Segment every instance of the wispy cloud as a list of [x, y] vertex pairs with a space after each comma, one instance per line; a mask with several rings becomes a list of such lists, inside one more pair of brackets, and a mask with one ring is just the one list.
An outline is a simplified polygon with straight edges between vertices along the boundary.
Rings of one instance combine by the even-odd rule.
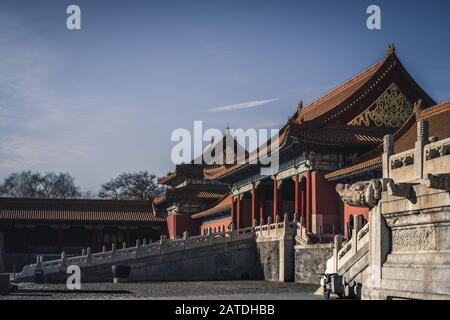
[[273, 99], [269, 99], [252, 101], [235, 104], [216, 107], [209, 109], [210, 112], [220, 112], [236, 110], [252, 108], [261, 106], [275, 101], [280, 100], [280, 98], [275, 98]]
[[[94, 98], [86, 98], [82, 91], [77, 95], [56, 87], [57, 80], [63, 77], [68, 63], [57, 46], [47, 39], [37, 34], [18, 18], [0, 12], [0, 30], [12, 30], [0, 34], [0, 181], [11, 172], [30, 169], [39, 171], [50, 170], [69, 172], [77, 176], [85, 171], [93, 170], [82, 166], [100, 154], [99, 150], [105, 145], [107, 140], [117, 136], [118, 131], [124, 132], [129, 118], [135, 115], [132, 107], [119, 105], [107, 97], [99, 95]], [[84, 182], [88, 184], [92, 183], [87, 177]]]

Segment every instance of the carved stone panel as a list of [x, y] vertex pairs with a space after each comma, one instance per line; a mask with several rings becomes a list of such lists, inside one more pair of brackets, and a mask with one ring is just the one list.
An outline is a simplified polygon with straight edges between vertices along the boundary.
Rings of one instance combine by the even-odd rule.
[[416, 227], [414, 228], [400, 229], [396, 229], [392, 230], [392, 249], [394, 252], [403, 251], [432, 250], [436, 250], [436, 232], [435, 228], [431, 227]]

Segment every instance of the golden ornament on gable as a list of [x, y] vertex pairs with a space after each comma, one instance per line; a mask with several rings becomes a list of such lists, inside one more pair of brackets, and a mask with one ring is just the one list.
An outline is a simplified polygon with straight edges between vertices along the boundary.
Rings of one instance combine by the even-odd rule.
[[396, 85], [392, 83], [369, 108], [349, 122], [348, 125], [367, 126], [374, 125], [380, 127], [400, 127], [412, 112], [412, 105]]

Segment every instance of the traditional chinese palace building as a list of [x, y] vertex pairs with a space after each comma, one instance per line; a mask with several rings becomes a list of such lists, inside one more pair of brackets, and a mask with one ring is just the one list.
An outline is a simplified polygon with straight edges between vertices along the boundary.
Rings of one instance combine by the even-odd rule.
[[[172, 238], [181, 237], [186, 230], [191, 235], [224, 231], [232, 225], [239, 229], [282, 218], [286, 213], [289, 219], [300, 218], [312, 243], [331, 239], [333, 234], [338, 233], [348, 236], [351, 229], [351, 216], [362, 215], [368, 220], [368, 208], [353, 207], [342, 202], [336, 190], [336, 185], [382, 177], [383, 139], [388, 135], [392, 138], [395, 154], [413, 148], [416, 140], [417, 121], [424, 119], [429, 126], [430, 139], [450, 137], [450, 101], [437, 104], [414, 80], [400, 61], [392, 44], [384, 58], [321, 97], [306, 105], [299, 103], [295, 111], [281, 129], [276, 144], [269, 143], [249, 153], [227, 131], [222, 141], [212, 142], [206, 152], [221, 142], [223, 147], [213, 156], [217, 161], [213, 165], [198, 161], [177, 165], [174, 171], [159, 179], [159, 183], [166, 186], [166, 190], [151, 201], [16, 199], [0, 198], [0, 254], [5, 254], [9, 272], [16, 262], [18, 271], [22, 264], [33, 262], [35, 255], [58, 254], [62, 251], [78, 253], [82, 248], [91, 247], [94, 252], [114, 243], [132, 245], [139, 239], [155, 240], [166, 233]], [[269, 175], [262, 175], [262, 165], [253, 161], [264, 148], [271, 155], [279, 155], [279, 167]], [[240, 154], [244, 154], [244, 161], [236, 161]]]
[[[197, 212], [201, 212], [210, 208], [229, 194], [229, 185], [218, 180], [206, 178], [205, 173], [207, 170], [219, 167], [219, 165], [209, 165], [205, 163], [203, 155], [211, 150], [213, 154], [217, 143], [221, 143], [218, 153], [213, 155], [215, 163], [220, 163], [235, 162], [236, 155], [240, 154], [247, 155], [245, 150], [227, 131], [221, 141], [212, 142], [205, 149], [199, 162], [194, 160], [188, 164], [177, 165], [174, 171], [159, 179], [159, 183], [167, 186], [165, 192], [155, 198], [154, 201], [155, 208], [159, 215], [163, 216], [167, 216], [169, 234], [171, 238], [180, 237], [185, 230], [191, 235], [197, 235], [200, 229], [206, 229], [205, 221], [201, 221], [193, 219]], [[224, 230], [228, 225], [217, 226], [216, 230]]]
[[[323, 96], [304, 106], [300, 103], [295, 112], [281, 129], [279, 136], [279, 169], [270, 176], [260, 174], [261, 165], [252, 163], [251, 159], [257, 155], [257, 150], [247, 155], [245, 163], [203, 167], [198, 173], [204, 182], [228, 186], [229, 192], [223, 194], [206, 209], [188, 213], [197, 232], [220, 231], [232, 224], [237, 228], [250, 227], [254, 221], [258, 224], [269, 219], [273, 221], [287, 213], [291, 220], [296, 214], [303, 222], [312, 240], [320, 234], [322, 240], [335, 233], [347, 234], [349, 219], [352, 215], [361, 214], [368, 218], [368, 209], [344, 205], [335, 190], [336, 184], [381, 177], [381, 166], [382, 142], [385, 135], [391, 134], [397, 139], [395, 152], [409, 148], [414, 139], [407, 138], [413, 131], [417, 119], [429, 116], [435, 112], [427, 110], [437, 104], [414, 80], [397, 57], [394, 46], [390, 45], [384, 58]], [[437, 127], [446, 126], [440, 122]], [[170, 230], [172, 220], [168, 220]], [[270, 154], [270, 143], [267, 147]]]
[[141, 241], [159, 240], [161, 234], [167, 234], [167, 226], [165, 217], [157, 216], [151, 201], [143, 200], [96, 200], [74, 199], [48, 199], [0, 198], [0, 253], [4, 259], [0, 259], [3, 263], [0, 267], [10, 272], [14, 270], [19, 271], [26, 264], [35, 262], [36, 255], [41, 255], [47, 258], [54, 258], [59, 256], [63, 250], [69, 255], [80, 254], [81, 250], [90, 247], [93, 252], [101, 251], [104, 247], [110, 249], [112, 244], [122, 247], [123, 243], [127, 246], [135, 245], [137, 238]]

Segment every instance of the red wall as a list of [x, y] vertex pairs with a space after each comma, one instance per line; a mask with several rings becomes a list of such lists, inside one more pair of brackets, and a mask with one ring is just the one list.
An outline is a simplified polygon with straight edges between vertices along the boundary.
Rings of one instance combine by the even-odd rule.
[[365, 222], [368, 222], [369, 214], [369, 208], [358, 207], [347, 205], [349, 204], [344, 204], [344, 229], [349, 221], [350, 214], [351, 215], [355, 216], [359, 215], [363, 215]]
[[205, 222], [201, 225], [200, 230], [201, 234], [204, 234], [205, 230], [207, 231], [210, 227], [213, 231], [215, 227], [217, 232], [218, 232], [220, 226], [220, 228], [221, 232], [225, 226], [225, 230], [227, 231], [229, 226], [231, 223], [231, 217], [227, 217], [229, 218], [219, 219], [221, 220], [216, 220]]
[[342, 202], [335, 188], [336, 183], [326, 181], [323, 172], [313, 171], [311, 175], [312, 183], [312, 214], [314, 220], [314, 215], [322, 216], [322, 225], [324, 233], [332, 233], [333, 224], [336, 231], [341, 228]]
[[182, 237], [184, 231], [187, 231], [189, 235], [198, 235], [198, 230], [199, 230], [197, 222], [192, 220], [190, 214], [177, 214], [173, 215], [168, 215], [167, 220], [169, 235], [170, 239], [174, 239], [177, 236]]

